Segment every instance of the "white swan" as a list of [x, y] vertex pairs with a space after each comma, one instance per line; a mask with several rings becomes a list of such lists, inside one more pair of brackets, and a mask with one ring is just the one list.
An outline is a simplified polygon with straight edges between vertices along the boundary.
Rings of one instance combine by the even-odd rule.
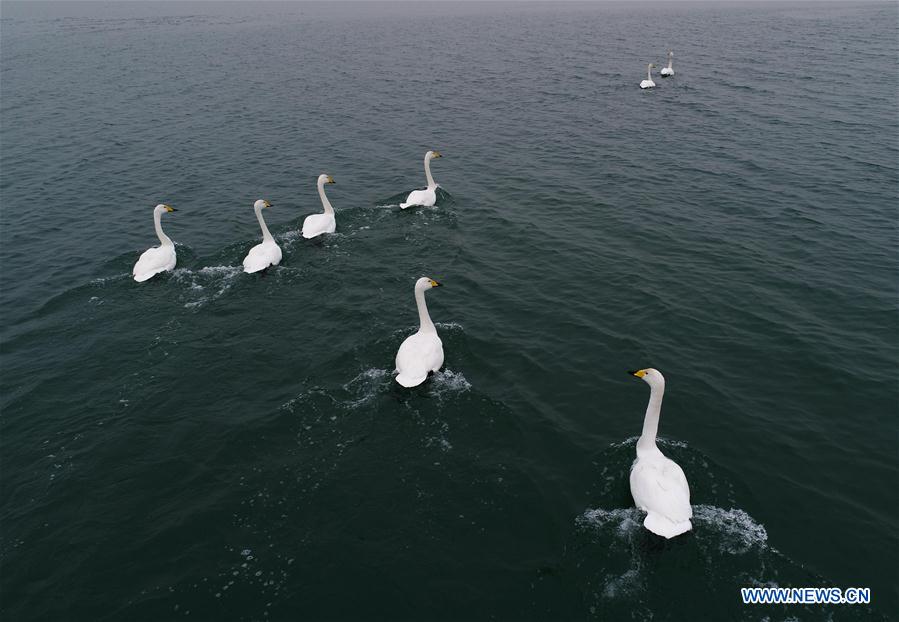
[[673, 76], [675, 73], [672, 67], [673, 59], [673, 51], [669, 50], [668, 53], [668, 65], [660, 70], [660, 76], [665, 77]]
[[640, 82], [640, 88], [643, 89], [652, 88], [656, 86], [654, 82], [651, 77], [651, 69], [656, 67], [655, 63], [651, 63], [647, 65], [647, 79]]
[[444, 358], [442, 343], [430, 318], [425, 301], [424, 295], [425, 291], [431, 288], [441, 286], [438, 282], [426, 277], [417, 279], [414, 289], [414, 294], [419, 314], [420, 326], [418, 331], [404, 340], [399, 349], [396, 356], [396, 382], [405, 387], [413, 387], [422, 383], [431, 371], [437, 372], [443, 364]]
[[679, 465], [663, 455], [655, 444], [665, 381], [663, 375], [654, 368], [628, 372], [644, 380], [651, 388], [649, 403], [646, 411], [642, 433], [636, 445], [637, 457], [631, 468], [630, 485], [632, 496], [637, 507], [648, 512], [643, 524], [649, 531], [669, 539], [690, 530], [692, 513], [689, 487], [685, 476]]
[[254, 273], [265, 269], [271, 265], [278, 265], [282, 258], [282, 252], [269, 231], [262, 215], [262, 209], [270, 208], [271, 204], [266, 200], [259, 199], [254, 204], [254, 210], [262, 231], [263, 237], [263, 242], [251, 248], [244, 260], [243, 260], [244, 272], [249, 273]]
[[133, 267], [133, 277], [136, 282], [144, 282], [160, 272], [172, 270], [176, 264], [176, 254], [173, 242], [162, 230], [161, 217], [164, 212], [173, 212], [178, 210], [166, 204], [158, 204], [154, 209], [154, 222], [156, 233], [160, 241], [160, 246], [150, 248], [143, 253]]
[[323, 174], [318, 177], [317, 184], [318, 191], [324, 208], [324, 213], [310, 215], [304, 221], [302, 232], [303, 238], [310, 239], [325, 233], [334, 233], [336, 229], [336, 223], [334, 211], [325, 193], [324, 188], [324, 184], [335, 184], [334, 179], [329, 175]]
[[428, 187], [424, 190], [416, 190], [411, 192], [408, 196], [405, 202], [400, 204], [401, 209], [405, 209], [412, 206], [421, 206], [430, 207], [435, 205], [436, 201], [436, 191], [437, 185], [431, 174], [430, 167], [430, 160], [442, 157], [440, 153], [436, 151], [429, 151], [425, 154], [424, 161], [424, 166]]

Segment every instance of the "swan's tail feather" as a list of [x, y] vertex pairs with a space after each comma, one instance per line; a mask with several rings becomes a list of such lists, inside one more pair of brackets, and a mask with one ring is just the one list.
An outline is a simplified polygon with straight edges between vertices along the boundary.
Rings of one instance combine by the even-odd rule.
[[692, 525], [689, 519], [682, 521], [673, 521], [661, 515], [653, 513], [648, 513], [644, 521], [644, 526], [650, 531], [655, 534], [669, 539], [686, 532], [692, 529]]
[[144, 273], [137, 274], [133, 274], [133, 277], [136, 282], [144, 282], [148, 280], [161, 271], [152, 271]]
[[427, 374], [419, 376], [415, 376], [408, 374], [401, 373], [397, 375], [396, 380], [400, 385], [404, 387], [409, 388], [416, 386], [422, 383], [427, 378]]
[[269, 264], [268, 262], [254, 261], [249, 257], [244, 260], [243, 265], [243, 271], [246, 273], [253, 273], [261, 271], [267, 268]]

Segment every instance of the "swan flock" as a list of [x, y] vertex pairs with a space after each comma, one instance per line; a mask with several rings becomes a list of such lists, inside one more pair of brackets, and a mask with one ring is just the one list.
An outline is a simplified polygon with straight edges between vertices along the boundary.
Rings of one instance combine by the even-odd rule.
[[[635, 506], [646, 513], [643, 525], [649, 531], [668, 540], [692, 529], [689, 485], [681, 467], [662, 453], [656, 443], [662, 400], [665, 389], [665, 378], [657, 369], [647, 368], [628, 372], [650, 385], [650, 395], [644, 418], [642, 433], [636, 444], [636, 458], [632, 465], [629, 478], [630, 488]], [[425, 294], [442, 284], [427, 276], [415, 280], [413, 291], [419, 322], [418, 330], [404, 339], [397, 351], [395, 359], [395, 382], [406, 389], [423, 384], [430, 374], [440, 370], [444, 362], [443, 344], [429, 313]], [[177, 211], [168, 204], [158, 204], [153, 208], [154, 226], [160, 244], [145, 251], [134, 265], [132, 273], [135, 281], [144, 282], [161, 273], [173, 270], [177, 261], [174, 243], [162, 230], [161, 215]], [[261, 199], [252, 204], [262, 235], [262, 241], [250, 249], [243, 261], [244, 272], [252, 274], [280, 264], [283, 253], [266, 225], [262, 211], [273, 207], [269, 201]], [[325, 192], [325, 186], [336, 183], [331, 175], [322, 174], [317, 177], [317, 188], [323, 211], [306, 217], [303, 222], [302, 238], [313, 239], [336, 232], [336, 213]], [[411, 191], [399, 206], [403, 210], [415, 206], [433, 207], [437, 202], [437, 184], [432, 176], [430, 162], [442, 156], [438, 151], [428, 151], [423, 158], [427, 188]], [[650, 62], [647, 66], [647, 78], [640, 83], [641, 89], [655, 88], [651, 73], [656, 64]], [[659, 72], [664, 77], [673, 76], [672, 60], [674, 52], [668, 51], [668, 65]]]
[[[160, 243], [159, 247], [153, 247], [144, 252], [135, 264], [132, 272], [134, 280], [138, 282], [146, 281], [158, 274], [173, 270], [176, 264], [176, 252], [174, 243], [163, 231], [161, 223], [162, 214], [178, 211], [168, 204], [159, 204], [153, 209], [155, 230]], [[262, 198], [254, 203], [254, 211], [262, 233], [262, 242], [251, 248], [243, 261], [244, 273], [254, 273], [262, 271], [271, 266], [278, 266], [282, 259], [282, 252], [268, 228], [261, 210], [272, 208], [272, 204]], [[332, 175], [322, 174], [317, 177], [317, 189], [322, 205], [323, 212], [307, 216], [304, 221], [301, 232], [303, 238], [311, 239], [336, 232], [336, 220], [335, 211], [325, 192], [325, 186], [336, 183]], [[430, 150], [424, 156], [424, 166], [427, 183], [426, 189], [412, 191], [404, 202], [399, 205], [401, 209], [416, 206], [433, 207], [437, 200], [436, 191], [437, 185], [430, 171], [430, 160], [442, 157], [438, 151]]]

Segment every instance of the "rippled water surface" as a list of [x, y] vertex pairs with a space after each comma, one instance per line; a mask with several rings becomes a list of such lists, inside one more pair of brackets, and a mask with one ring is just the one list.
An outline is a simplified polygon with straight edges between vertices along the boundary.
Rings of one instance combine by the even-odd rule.
[[[2, 353], [0, 439], [0, 615], [9, 620], [565, 619], [756, 620], [892, 620], [899, 611], [897, 311], [897, 4], [543, 4], [9, 3], [0, 4]], [[628, 492], [627, 477], [649, 390], [624, 370], [657, 366], [669, 379], [661, 423], [662, 449], [682, 465], [692, 487], [694, 531], [667, 543], [646, 534]], [[392, 381], [394, 351], [417, 324], [411, 285], [422, 274], [444, 282], [427, 297], [446, 352], [445, 369], [411, 392]], [[872, 607], [742, 607], [738, 588], [751, 585], [872, 587]], [[179, 254], [176, 271], [140, 285], [128, 276], [139, 253], [155, 242], [151, 211], [161, 201], [179, 208], [163, 220]], [[272, 201], [268, 222], [284, 253], [284, 263], [260, 276], [241, 273], [241, 258], [261, 237], [251, 209], [257, 197]], [[320, 209], [314, 183], [321, 172], [332, 174], [338, 232], [312, 244], [297, 233], [305, 216]], [[428, 148], [445, 154], [432, 168], [443, 189], [437, 207], [402, 211], [396, 205], [424, 180], [420, 158]], [[647, 62], [660, 61], [674, 48], [676, 76], [645, 92], [637, 88]]]

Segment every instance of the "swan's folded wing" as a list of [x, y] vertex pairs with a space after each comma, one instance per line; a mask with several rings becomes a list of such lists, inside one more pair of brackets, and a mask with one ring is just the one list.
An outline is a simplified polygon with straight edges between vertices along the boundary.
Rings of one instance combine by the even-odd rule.
[[420, 205], [421, 206], [430, 207], [436, 204], [436, 192], [429, 189], [411, 191], [405, 202], [400, 205], [401, 208]]
[[279, 247], [275, 244], [267, 244], [263, 243], [253, 247], [243, 261], [244, 271], [248, 273], [258, 272], [266, 268], [270, 265], [277, 265], [281, 259], [281, 252]]
[[410, 193], [407, 197], [405, 202], [401, 203], [401, 208], [403, 208], [411, 206], [420, 205], [423, 191], [419, 190], [415, 190]]
[[428, 369], [428, 371], [435, 371], [439, 370], [443, 363], [444, 359], [444, 355], [442, 346], [442, 342], [436, 334], [432, 335], [433, 339], [429, 340], [428, 344], [425, 349], [424, 356]]
[[151, 247], [143, 253], [133, 267], [133, 275], [136, 281], [144, 281], [158, 273], [164, 271], [174, 268], [176, 256], [173, 248], [169, 246]]
[[631, 488], [636, 503], [648, 512], [657, 513], [672, 521], [683, 521], [693, 517], [689, 497], [689, 486], [681, 468], [668, 458], [657, 461], [637, 461], [631, 475]]
[[314, 214], [307, 217], [304, 221], [302, 232], [303, 237], [308, 239], [326, 233], [333, 233], [336, 229], [336, 222], [334, 217], [329, 214]]
[[418, 333], [409, 336], [401, 345], [396, 355], [396, 368], [402, 377], [423, 380], [429, 372], [438, 369], [442, 365], [443, 359], [442, 342], [435, 333]]

